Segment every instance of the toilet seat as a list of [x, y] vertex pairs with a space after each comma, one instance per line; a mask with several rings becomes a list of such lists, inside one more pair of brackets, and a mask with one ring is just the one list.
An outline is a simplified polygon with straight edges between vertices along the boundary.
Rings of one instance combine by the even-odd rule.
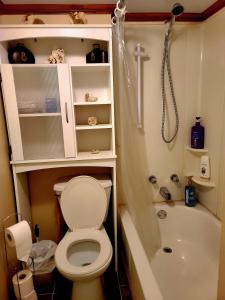
[[[79, 229], [69, 233], [62, 239], [57, 248], [55, 254], [55, 259], [57, 268], [64, 274], [71, 275], [75, 280], [77, 276], [80, 279], [84, 278], [86, 279], [104, 268], [112, 258], [112, 247], [109, 239], [107, 235], [102, 232], [102, 231], [94, 229]], [[94, 262], [87, 266], [81, 266], [83, 267], [72, 265], [67, 258], [67, 252], [70, 246], [76, 243], [80, 243], [82, 242], [89, 241], [98, 242], [100, 246], [100, 250], [98, 256]]]
[[92, 228], [99, 229], [103, 223], [107, 210], [107, 198], [106, 193], [104, 189], [100, 183], [95, 178], [88, 176], [79, 176], [70, 180], [67, 184], [65, 188], [62, 192], [60, 204], [63, 217], [71, 231], [78, 230], [76, 229]]

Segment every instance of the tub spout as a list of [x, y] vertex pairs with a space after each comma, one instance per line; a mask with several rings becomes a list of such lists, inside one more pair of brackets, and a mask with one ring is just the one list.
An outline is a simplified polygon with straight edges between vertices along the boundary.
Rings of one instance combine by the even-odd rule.
[[171, 200], [171, 194], [167, 188], [168, 187], [160, 187], [160, 194], [166, 201]]

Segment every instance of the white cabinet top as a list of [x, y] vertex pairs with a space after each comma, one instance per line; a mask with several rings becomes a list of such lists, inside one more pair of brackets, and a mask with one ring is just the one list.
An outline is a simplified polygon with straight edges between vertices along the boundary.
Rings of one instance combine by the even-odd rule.
[[0, 25], [0, 42], [29, 38], [33, 38], [35, 37], [39, 38], [44, 37], [59, 37], [78, 38], [95, 39], [105, 41], [109, 41], [111, 38], [111, 25], [103, 25], [87, 24], [83, 25], [63, 24], [54, 25], [50, 24], [38, 25], [20, 25], [14, 24], [16, 25]]

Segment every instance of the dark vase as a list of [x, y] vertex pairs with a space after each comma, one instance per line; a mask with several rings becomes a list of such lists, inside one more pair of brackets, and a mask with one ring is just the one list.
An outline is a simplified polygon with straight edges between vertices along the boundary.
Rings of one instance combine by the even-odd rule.
[[93, 44], [93, 50], [86, 55], [86, 63], [101, 63], [101, 55], [100, 44]]
[[31, 51], [30, 51], [22, 44], [18, 44], [14, 47], [9, 49], [8, 52], [8, 57], [9, 63], [14, 64], [34, 64], [35, 62], [35, 58]]

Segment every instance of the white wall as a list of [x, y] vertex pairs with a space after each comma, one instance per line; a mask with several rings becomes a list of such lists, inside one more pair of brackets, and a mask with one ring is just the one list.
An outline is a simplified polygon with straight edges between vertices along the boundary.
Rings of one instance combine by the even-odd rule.
[[[183, 175], [184, 149], [190, 138], [190, 128], [193, 123], [194, 116], [196, 116], [199, 105], [200, 63], [201, 53], [201, 26], [197, 24], [176, 24], [173, 36], [173, 41], [171, 45], [171, 65], [175, 91], [178, 107], [180, 122], [180, 128], [175, 144], [169, 146], [162, 141], [161, 132], [162, 102], [160, 74], [162, 61], [163, 45], [166, 25], [162, 23], [154, 23], [142, 24], [127, 24], [125, 33], [129, 55], [132, 59], [133, 65], [136, 65], [133, 54], [136, 43], [140, 42], [151, 59], [144, 61], [143, 80], [143, 100], [144, 132], [148, 158], [148, 165], [149, 175], [155, 175], [158, 180], [158, 185], [154, 188], [150, 183], [148, 188], [152, 189], [154, 196], [154, 201], [161, 201], [162, 197], [159, 194], [159, 186], [166, 186], [172, 194], [172, 199], [183, 199], [185, 179]], [[170, 176], [174, 173], [178, 174], [182, 184], [176, 185], [170, 181]], [[172, 118], [174, 123], [174, 113], [171, 111]]]
[[208, 149], [211, 162], [212, 180], [216, 183], [216, 188], [209, 190], [204, 190], [200, 191], [200, 196], [201, 202], [209, 208], [213, 213], [218, 215], [221, 218], [222, 203], [224, 199], [224, 185], [225, 165], [224, 161], [225, 145], [225, 141], [224, 137], [225, 131], [225, 80], [225, 10], [222, 10], [216, 15], [207, 20], [203, 25], [203, 51], [202, 74], [201, 97], [201, 114], [203, 118], [206, 132], [205, 142]]

